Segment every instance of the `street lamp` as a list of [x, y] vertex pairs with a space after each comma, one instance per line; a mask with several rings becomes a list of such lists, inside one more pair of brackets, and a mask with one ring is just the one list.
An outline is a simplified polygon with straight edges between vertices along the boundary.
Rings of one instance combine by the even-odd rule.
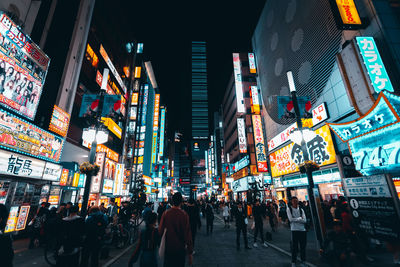
[[291, 135], [290, 139], [294, 142], [300, 145], [303, 155], [304, 164], [305, 172], [307, 176], [308, 184], [307, 188], [311, 210], [311, 214], [316, 235], [319, 242], [320, 247], [322, 247], [322, 239], [321, 228], [318, 217], [318, 212], [315, 201], [314, 190], [315, 187], [312, 175], [314, 168], [308, 164], [309, 160], [309, 155], [308, 150], [306, 144], [307, 140], [311, 140], [313, 135], [315, 133], [308, 128], [303, 128], [301, 118], [300, 111], [297, 98], [296, 89], [292, 72], [288, 70], [287, 75], [289, 87], [293, 103], [298, 129], [294, 131]]
[[98, 144], [102, 144], [108, 141], [108, 131], [102, 127], [97, 129], [94, 127], [91, 127], [83, 129], [82, 139], [86, 142], [90, 144], [92, 144], [95, 140], [96, 137], [96, 143]]

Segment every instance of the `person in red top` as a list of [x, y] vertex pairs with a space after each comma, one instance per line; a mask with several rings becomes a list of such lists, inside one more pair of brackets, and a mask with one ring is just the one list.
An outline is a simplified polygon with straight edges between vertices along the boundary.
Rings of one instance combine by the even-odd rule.
[[181, 193], [177, 192], [172, 197], [173, 206], [163, 213], [159, 227], [160, 236], [164, 235], [164, 230], [167, 229], [166, 233], [165, 246], [164, 267], [181, 267], [185, 266], [186, 253], [188, 256], [189, 265], [192, 265], [193, 257], [192, 255], [193, 249], [190, 226], [188, 214], [180, 208], [183, 200]]

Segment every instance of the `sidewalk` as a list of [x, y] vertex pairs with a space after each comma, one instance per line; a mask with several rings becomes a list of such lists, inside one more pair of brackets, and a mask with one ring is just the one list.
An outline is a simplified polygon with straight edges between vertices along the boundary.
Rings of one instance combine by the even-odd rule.
[[[272, 234], [272, 241], [267, 241], [272, 247], [290, 256], [290, 242], [291, 236], [290, 229], [280, 223], [278, 224], [277, 231], [273, 233], [268, 220], [264, 220], [264, 236], [267, 231]], [[311, 228], [307, 233], [307, 239], [306, 258], [308, 262], [316, 266], [329, 266], [327, 263], [323, 262], [319, 254], [319, 246], [313, 228]], [[394, 266], [392, 259], [392, 255], [383, 248], [379, 249], [378, 248], [373, 250], [369, 251], [368, 256], [376, 260], [372, 263], [369, 263], [368, 266]], [[249, 219], [248, 229], [249, 237], [249, 244], [253, 244], [253, 235], [254, 231], [250, 229], [254, 219]], [[235, 227], [235, 222], [231, 222], [231, 227]], [[217, 214], [217, 218], [223, 221], [223, 219]], [[257, 241], [260, 242], [259, 236]]]

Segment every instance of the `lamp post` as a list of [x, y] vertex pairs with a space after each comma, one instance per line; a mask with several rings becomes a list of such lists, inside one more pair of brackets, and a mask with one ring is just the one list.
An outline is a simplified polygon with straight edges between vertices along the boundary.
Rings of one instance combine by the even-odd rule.
[[[315, 201], [314, 190], [315, 187], [312, 175], [313, 170], [305, 163], [305, 167], [308, 183], [307, 191], [308, 193], [310, 206], [311, 208], [311, 214], [315, 233], [320, 247], [322, 247], [322, 239], [321, 228], [318, 216], [318, 213]], [[309, 161], [309, 156], [308, 151], [305, 140], [303, 134], [304, 129], [302, 123], [301, 118], [294, 81], [292, 72], [288, 70], [287, 75], [289, 86], [290, 91], [293, 103], [298, 128], [301, 134], [301, 149], [303, 154], [304, 162]]]

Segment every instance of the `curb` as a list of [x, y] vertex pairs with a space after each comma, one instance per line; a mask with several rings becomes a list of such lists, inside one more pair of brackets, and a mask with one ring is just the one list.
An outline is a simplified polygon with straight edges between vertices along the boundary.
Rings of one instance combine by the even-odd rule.
[[[269, 246], [274, 249], [289, 257], [291, 257], [291, 252], [289, 252], [269, 242], [266, 242], [268, 245]], [[317, 266], [311, 263], [306, 261], [305, 264], [310, 267], [317, 267]], [[225, 222], [224, 221], [219, 215], [215, 215], [215, 217], [219, 219], [221, 222]], [[248, 235], [255, 237], [254, 236], [251, 232], [248, 232]]]
[[101, 266], [104, 267], [108, 267], [112, 265], [114, 263], [126, 253], [133, 248], [136, 244], [136, 241], [135, 243], [129, 246], [117, 255]]

